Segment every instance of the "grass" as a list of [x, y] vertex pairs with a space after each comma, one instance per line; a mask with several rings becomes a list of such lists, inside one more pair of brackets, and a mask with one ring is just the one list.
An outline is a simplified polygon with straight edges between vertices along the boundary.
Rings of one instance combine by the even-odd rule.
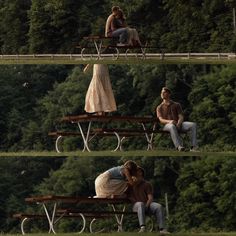
[[[173, 233], [170, 235], [175, 236], [236, 236], [236, 232], [232, 232], [228, 233], [224, 232], [216, 233], [195, 233], [189, 232], [191, 233]], [[127, 232], [116, 232], [110, 233], [100, 233], [96, 235], [103, 236], [137, 236], [137, 232], [131, 232], [133, 233]], [[147, 232], [143, 233], [139, 233], [138, 236], [148, 236], [161, 235], [155, 232], [150, 233]], [[56, 234], [59, 236], [72, 236], [77, 235], [74, 233], [69, 233], [65, 234]], [[40, 234], [28, 234], [26, 235], [39, 236], [47, 236], [50, 234], [44, 233]], [[95, 234], [87, 233], [83, 233], [78, 235], [85, 236], [90, 236]], [[6, 236], [19, 236], [19, 234], [3, 234]]]
[[[131, 58], [127, 59], [123, 58], [118, 58], [117, 60], [107, 59], [103, 59], [99, 60], [100, 65], [101, 64], [236, 64], [236, 60], [230, 59], [232, 60], [226, 59], [213, 59], [209, 58], [207, 59], [205, 58], [199, 59], [189, 58], [191, 59], [172, 58], [168, 59], [152, 58], [143, 59], [139, 58]], [[31, 65], [38, 64], [50, 64], [54, 65], [58, 64], [71, 65], [85, 64], [89, 63], [93, 64], [94, 63], [98, 63], [98, 60], [94, 59], [87, 59], [85, 60], [81, 59], [81, 57], [74, 59], [59, 57], [60, 58], [44, 59], [34, 58], [28, 59], [21, 58], [17, 59], [7, 59], [1, 58], [0, 61], [0, 65], [7, 65], [14, 64], [12, 65], [21, 64], [29, 64], [27, 65], [33, 64]]]
[[182, 152], [167, 150], [154, 150], [150, 151], [140, 150], [137, 150], [133, 151], [119, 151], [115, 152], [109, 151], [100, 151], [84, 152], [80, 151], [68, 152], [58, 153], [54, 151], [43, 151], [39, 152], [35, 151], [11, 152], [0, 152], [0, 157], [67, 157], [71, 156], [76, 157], [99, 157], [103, 156], [112, 157], [140, 157], [144, 156], [149, 157], [193, 157], [216, 156], [229, 157], [231, 156], [236, 157], [236, 152], [229, 152], [231, 151], [223, 152], [212, 152], [208, 151], [194, 152]]

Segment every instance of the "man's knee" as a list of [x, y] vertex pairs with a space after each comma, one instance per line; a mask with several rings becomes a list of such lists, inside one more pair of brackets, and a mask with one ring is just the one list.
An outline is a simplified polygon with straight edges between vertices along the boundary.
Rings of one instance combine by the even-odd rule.
[[145, 209], [145, 203], [141, 202], [136, 202], [133, 207], [133, 211], [136, 212], [140, 209]]
[[164, 128], [164, 130], [171, 132], [172, 131], [177, 130], [175, 125], [173, 124], [167, 124]]
[[155, 209], [158, 210], [162, 210], [162, 205], [159, 203], [153, 202], [152, 204]]
[[192, 130], [196, 130], [197, 126], [198, 125], [194, 122], [189, 122], [189, 129]]

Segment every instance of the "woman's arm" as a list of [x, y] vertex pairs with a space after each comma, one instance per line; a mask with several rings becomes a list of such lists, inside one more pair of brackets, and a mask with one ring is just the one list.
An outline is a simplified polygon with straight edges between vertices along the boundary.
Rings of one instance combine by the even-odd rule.
[[85, 73], [90, 69], [91, 65], [92, 64], [87, 64], [83, 70], [84, 74]]

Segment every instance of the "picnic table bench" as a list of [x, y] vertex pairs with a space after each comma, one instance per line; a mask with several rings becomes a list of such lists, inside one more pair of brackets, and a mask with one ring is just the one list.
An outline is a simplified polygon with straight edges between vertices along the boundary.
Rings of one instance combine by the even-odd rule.
[[[92, 139], [97, 136], [108, 136], [117, 138], [117, 143], [116, 148], [112, 151], [122, 150], [122, 144], [125, 139], [129, 137], [142, 136], [146, 139], [147, 143], [147, 150], [153, 150], [153, 142], [154, 134], [160, 134], [169, 133], [160, 129], [158, 125], [159, 123], [159, 119], [155, 117], [147, 117], [125, 116], [110, 116], [90, 115], [84, 114], [86, 115], [69, 116], [63, 117], [61, 121], [74, 124], [77, 124], [79, 128], [79, 132], [55, 131], [49, 133], [50, 136], [56, 137], [55, 147], [57, 152], [61, 152], [60, 146], [60, 142], [64, 137], [73, 136], [81, 136], [83, 141], [84, 148], [83, 151], [91, 151], [89, 144]], [[122, 128], [127, 125], [131, 125], [131, 128]], [[115, 123], [123, 127], [115, 127]], [[105, 127], [108, 123], [110, 127]]]
[[[117, 60], [121, 54], [122, 50], [124, 53], [124, 55], [127, 60], [129, 56], [141, 57], [141, 59], [145, 59], [146, 57], [146, 50], [148, 49], [152, 49], [152, 48], [156, 49], [158, 47], [153, 47], [147, 44], [149, 43], [147, 42], [143, 45], [138, 46], [126, 45], [122, 45], [118, 43], [117, 42], [117, 38], [100, 35], [90, 35], [82, 38], [86, 42], [85, 45], [76, 45], [76, 48], [80, 48], [81, 50], [81, 55], [82, 59], [86, 60], [89, 56], [91, 58], [95, 57], [95, 59], [101, 59], [106, 56], [112, 56], [113, 60]], [[91, 52], [94, 48], [95, 52], [90, 53], [86, 53], [89, 49]], [[131, 51], [137, 51], [133, 54], [128, 53]]]
[[[74, 197], [66, 196], [59, 196], [49, 195], [47, 196], [38, 196], [26, 198], [25, 201], [28, 203], [40, 205], [44, 209], [37, 213], [17, 213], [13, 215], [13, 217], [21, 220], [21, 230], [22, 234], [26, 234], [26, 224], [33, 220], [44, 219], [48, 224], [48, 233], [52, 233], [56, 234], [55, 226], [64, 219], [70, 219], [68, 218], [76, 219], [79, 225], [78, 232], [76, 233], [81, 233], [85, 230], [87, 223], [88, 219], [90, 220], [89, 227], [89, 232], [100, 232], [104, 229], [96, 228], [95, 224], [98, 219], [103, 219], [108, 218], [110, 219], [115, 218], [116, 225], [118, 231], [123, 231], [123, 221], [125, 215], [134, 215], [138, 214], [132, 211], [128, 210], [127, 206], [132, 203], [127, 199], [119, 198], [104, 198], [81, 196]], [[153, 225], [151, 222], [150, 226], [150, 230], [152, 230]], [[89, 209], [89, 206], [93, 208]]]

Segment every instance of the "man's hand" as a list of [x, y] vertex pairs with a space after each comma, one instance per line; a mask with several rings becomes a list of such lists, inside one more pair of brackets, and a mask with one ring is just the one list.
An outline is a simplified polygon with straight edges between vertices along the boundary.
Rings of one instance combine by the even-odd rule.
[[182, 125], [182, 122], [178, 122], [176, 125], [177, 129], [180, 130]]
[[170, 122], [168, 123], [172, 124], [177, 125], [177, 122], [174, 120], [170, 120]]
[[145, 206], [147, 210], [148, 209], [150, 208], [150, 203], [148, 201]]

